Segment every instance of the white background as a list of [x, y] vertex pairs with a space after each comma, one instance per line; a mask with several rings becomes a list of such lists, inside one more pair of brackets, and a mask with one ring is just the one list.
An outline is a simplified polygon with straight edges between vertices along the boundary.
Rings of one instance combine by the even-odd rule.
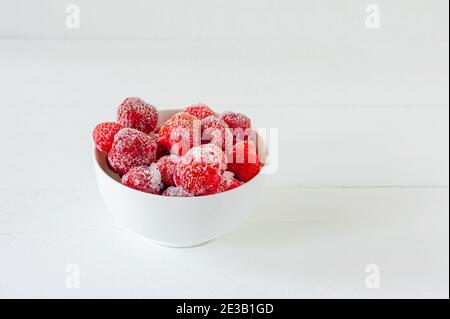
[[[74, 1], [81, 9], [80, 29], [67, 29], [65, 23], [67, 1], [0, 1], [0, 109], [3, 121], [0, 130], [2, 181], [0, 185], [0, 297], [406, 297], [448, 297], [448, 165], [449, 161], [448, 36], [448, 0], [372, 1], [380, 6], [380, 29], [368, 29], [365, 24], [367, 0], [312, 1], [236, 1]], [[170, 249], [158, 247], [131, 233], [114, 228], [97, 192], [90, 159], [92, 127], [98, 122], [113, 119], [116, 105], [126, 96], [139, 95], [163, 110], [202, 101], [219, 111], [234, 110], [249, 114], [256, 126], [280, 128], [280, 170], [269, 178], [259, 208], [239, 230], [206, 245], [190, 249]], [[367, 264], [377, 264], [380, 268], [381, 288], [369, 290], [365, 284]], [[80, 268], [81, 288], [69, 289], [65, 286], [67, 264], [77, 264]]]

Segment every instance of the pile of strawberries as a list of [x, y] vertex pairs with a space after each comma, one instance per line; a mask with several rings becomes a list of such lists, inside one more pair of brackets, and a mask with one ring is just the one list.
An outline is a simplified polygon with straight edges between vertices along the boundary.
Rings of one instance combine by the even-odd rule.
[[106, 122], [98, 124], [93, 130], [93, 139], [98, 150], [108, 153], [107, 159], [110, 169], [120, 175], [122, 184], [134, 189], [153, 194], [161, 194], [166, 196], [187, 197], [215, 194], [233, 189], [250, 180], [259, 173], [262, 166], [257, 153], [254, 133], [251, 129], [251, 120], [243, 114], [230, 112], [217, 114], [207, 105], [199, 104], [186, 107], [183, 112], [176, 113], [158, 128], [158, 110], [140, 98], [128, 97], [117, 108], [117, 122]]

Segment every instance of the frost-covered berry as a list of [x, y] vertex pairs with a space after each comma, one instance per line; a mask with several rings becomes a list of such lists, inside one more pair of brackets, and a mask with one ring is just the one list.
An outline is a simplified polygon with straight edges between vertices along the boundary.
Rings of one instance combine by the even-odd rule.
[[117, 120], [123, 127], [127, 127], [136, 129], [147, 134], [148, 134], [154, 131], [157, 125], [158, 121], [158, 113], [155, 107], [146, 102], [142, 99], [137, 97], [129, 97], [124, 100], [118, 107], [117, 114]]
[[128, 172], [132, 167], [146, 165], [150, 165], [155, 159], [157, 146], [155, 141], [149, 136], [138, 130], [130, 128], [123, 128], [116, 134], [110, 151], [108, 154], [108, 160], [111, 168], [117, 173], [122, 175]]
[[195, 117], [185, 112], [181, 112], [174, 115], [161, 126], [158, 132], [159, 142], [168, 150], [173, 154], [182, 155], [186, 154], [188, 150], [194, 146], [199, 144], [201, 125], [200, 121]]
[[202, 143], [210, 143], [216, 145], [222, 149], [231, 148], [233, 144], [233, 138], [232, 134], [227, 125], [221, 118], [214, 116], [208, 116], [202, 120], [201, 124], [202, 134]]
[[239, 140], [243, 140], [252, 134], [251, 129], [251, 120], [245, 115], [240, 113], [230, 112], [226, 112], [222, 114], [221, 113], [220, 117], [229, 127], [235, 137]]
[[233, 173], [229, 171], [225, 171], [222, 176], [222, 177], [217, 193], [223, 192], [239, 187], [241, 184], [238, 180], [234, 178], [234, 173]]
[[149, 166], [140, 166], [131, 168], [121, 179], [122, 184], [128, 187], [144, 192], [154, 194], [159, 194], [163, 186], [161, 179], [161, 175], [157, 163], [153, 163]]
[[193, 148], [185, 155], [181, 159], [178, 163], [175, 170], [174, 179], [176, 185], [183, 187], [183, 189], [197, 196], [217, 193], [223, 173], [226, 169], [227, 165], [225, 155], [221, 149], [212, 144], [205, 144]]
[[99, 124], [94, 128], [93, 135], [93, 139], [96, 146], [100, 151], [109, 152], [113, 143], [115, 134], [123, 128], [121, 124], [114, 122], [105, 122]]
[[249, 141], [238, 141], [233, 147], [232, 157], [229, 160], [228, 166], [228, 170], [234, 173], [239, 180], [243, 182], [247, 182], [259, 173], [261, 165], [254, 143]]
[[163, 183], [167, 186], [175, 186], [174, 178], [173, 177], [176, 165], [177, 165], [180, 160], [180, 157], [172, 154], [173, 155], [169, 155], [161, 157], [157, 162], [159, 169], [160, 170]]
[[195, 105], [189, 106], [185, 108], [185, 112], [194, 116], [198, 119], [201, 120], [209, 116], [214, 115], [215, 115], [215, 112], [208, 106], [204, 104], [200, 103]]
[[181, 187], [179, 187], [169, 186], [162, 194], [163, 196], [180, 197], [193, 197], [194, 195], [186, 191]]

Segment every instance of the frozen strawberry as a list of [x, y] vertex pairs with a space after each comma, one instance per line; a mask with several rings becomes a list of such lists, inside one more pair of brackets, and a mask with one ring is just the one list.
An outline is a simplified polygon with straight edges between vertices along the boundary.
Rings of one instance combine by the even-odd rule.
[[177, 165], [180, 160], [180, 157], [176, 155], [168, 155], [160, 158], [157, 162], [159, 169], [160, 170], [163, 183], [167, 186], [175, 186], [175, 183], [173, 177], [176, 165]]
[[185, 112], [190, 114], [194, 116], [198, 119], [201, 120], [209, 116], [214, 115], [215, 115], [215, 113], [211, 108], [204, 104], [200, 103], [198, 104], [186, 107]]
[[113, 143], [115, 134], [123, 128], [121, 124], [114, 122], [105, 122], [99, 124], [94, 128], [93, 135], [94, 142], [96, 146], [100, 151], [109, 152]]
[[217, 193], [224, 192], [238, 187], [242, 184], [239, 181], [234, 178], [234, 173], [233, 173], [229, 171], [225, 171], [222, 176], [222, 177]]
[[179, 187], [169, 186], [162, 194], [163, 196], [180, 197], [193, 197], [194, 195], [186, 191], [181, 187]]
[[235, 137], [239, 140], [243, 140], [252, 134], [251, 129], [251, 119], [244, 115], [245, 114], [230, 112], [226, 112], [222, 114], [221, 113], [220, 117], [229, 127]]
[[117, 173], [122, 175], [128, 172], [132, 167], [146, 165], [150, 165], [155, 159], [157, 146], [155, 141], [149, 136], [138, 130], [130, 128], [123, 128], [116, 134], [110, 151], [108, 154], [108, 160], [111, 168]]
[[181, 112], [174, 115], [161, 126], [158, 133], [160, 143], [173, 154], [182, 155], [186, 154], [188, 150], [194, 146], [199, 144], [201, 124], [197, 118], [185, 112]]
[[202, 134], [202, 143], [210, 143], [215, 145], [223, 149], [227, 147], [232, 147], [233, 143], [233, 138], [232, 134], [227, 125], [221, 118], [214, 116], [208, 116], [202, 120], [201, 124]]
[[136, 97], [129, 97], [124, 100], [118, 107], [117, 114], [117, 120], [123, 127], [127, 127], [136, 129], [147, 134], [151, 133], [155, 130], [158, 120], [158, 113], [155, 107], [147, 103], [140, 98]]
[[220, 116], [228, 125], [231, 129], [240, 128], [243, 130], [252, 128], [251, 127], [251, 120], [245, 115], [240, 113], [230, 112], [226, 112], [220, 115]]
[[261, 164], [254, 143], [249, 141], [238, 141], [233, 147], [232, 157], [229, 159], [228, 170], [234, 173], [239, 180], [243, 182], [247, 182], [259, 173]]
[[223, 173], [226, 169], [226, 160], [225, 155], [221, 149], [212, 144], [205, 144], [193, 148], [184, 156], [181, 159], [178, 163], [175, 170], [174, 179], [176, 185], [183, 187], [183, 189], [197, 196], [217, 193]]
[[149, 166], [140, 166], [131, 168], [121, 179], [122, 184], [128, 187], [144, 192], [154, 194], [159, 194], [163, 186], [161, 179], [161, 175], [157, 163], [153, 163]]

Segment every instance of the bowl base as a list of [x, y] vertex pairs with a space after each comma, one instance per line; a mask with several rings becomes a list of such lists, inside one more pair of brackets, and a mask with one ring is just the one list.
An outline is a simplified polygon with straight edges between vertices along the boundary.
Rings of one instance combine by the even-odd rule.
[[131, 229], [125, 227], [121, 227], [124, 229], [139, 236], [148, 241], [159, 246], [170, 248], [191, 248], [201, 246], [207, 244], [213, 240], [215, 239], [210, 239], [205, 241], [197, 242], [180, 243], [166, 242], [160, 241], [150, 238], [145, 235]]
[[205, 245], [212, 241], [212, 239], [203, 242], [190, 244], [179, 244], [167, 243], [149, 239], [151, 242], [160, 246], [171, 248], [191, 248], [200, 246]]

